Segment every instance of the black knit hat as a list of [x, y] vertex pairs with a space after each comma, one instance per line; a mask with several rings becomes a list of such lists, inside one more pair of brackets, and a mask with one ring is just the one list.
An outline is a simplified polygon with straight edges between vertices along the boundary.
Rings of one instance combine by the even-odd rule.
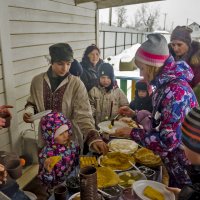
[[136, 90], [143, 90], [148, 91], [148, 87], [146, 82], [142, 81], [138, 81], [137, 83], [136, 81]]
[[175, 40], [179, 40], [185, 43], [189, 46], [190, 46], [192, 41], [191, 36], [191, 34], [193, 30], [190, 28], [186, 26], [177, 26], [172, 32], [170, 40], [172, 41]]
[[100, 78], [102, 76], [108, 76], [111, 80], [111, 84], [108, 89], [109, 89], [109, 90], [113, 88], [115, 80], [114, 71], [113, 66], [108, 63], [104, 63], [100, 65], [98, 72], [98, 77]]
[[73, 51], [70, 45], [66, 43], [58, 43], [56, 44], [55, 44], [49, 47], [49, 51], [51, 58], [51, 63], [61, 61], [71, 61], [72, 63], [73, 59]]
[[72, 75], [77, 76], [81, 76], [83, 72], [83, 70], [82, 66], [75, 58], [74, 61], [72, 63], [69, 71]]
[[200, 153], [200, 107], [196, 108], [193, 108], [188, 114], [185, 118], [184, 122], [182, 124], [182, 141], [184, 144], [186, 146], [193, 151]]
[[100, 77], [103, 76], [107, 76], [112, 80], [114, 80], [114, 71], [112, 65], [111, 65], [108, 63], [103, 63], [99, 68], [98, 72], [98, 76]]

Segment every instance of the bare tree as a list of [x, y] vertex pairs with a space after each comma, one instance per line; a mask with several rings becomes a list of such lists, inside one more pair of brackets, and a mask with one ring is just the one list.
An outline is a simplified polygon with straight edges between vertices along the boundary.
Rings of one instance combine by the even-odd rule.
[[155, 27], [158, 23], [159, 22], [159, 18], [160, 12], [158, 8], [150, 8], [147, 4], [143, 4], [140, 8], [137, 9], [135, 16], [135, 28], [140, 29], [142, 28], [143, 29], [147, 31], [153, 31]]
[[118, 9], [117, 7], [116, 13], [118, 17], [117, 24], [117, 26], [121, 27], [126, 23], [127, 19], [127, 14], [126, 16], [127, 9], [124, 7], [119, 7]]

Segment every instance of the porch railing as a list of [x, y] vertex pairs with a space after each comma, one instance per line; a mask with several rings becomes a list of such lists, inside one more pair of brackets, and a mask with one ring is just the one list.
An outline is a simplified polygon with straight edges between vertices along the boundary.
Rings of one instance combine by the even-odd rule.
[[[110, 31], [105, 30], [101, 30], [99, 31], [101, 36], [100, 43], [101, 54], [103, 58], [104, 59], [109, 56], [117, 55], [117, 54], [121, 53], [121, 51], [126, 49], [128, 47], [133, 46], [131, 45], [138, 43], [142, 43], [145, 39], [146, 41], [146, 33], [131, 32], [121, 31], [114, 31], [108, 30]], [[106, 50], [112, 53], [106, 53]], [[109, 42], [111, 38], [112, 42]]]

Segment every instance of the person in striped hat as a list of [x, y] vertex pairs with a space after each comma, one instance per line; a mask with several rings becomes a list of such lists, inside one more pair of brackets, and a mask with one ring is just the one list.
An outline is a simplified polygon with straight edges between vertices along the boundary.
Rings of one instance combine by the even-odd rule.
[[144, 110], [138, 111], [134, 111], [127, 107], [121, 107], [118, 112], [123, 115], [127, 114], [132, 117], [140, 124], [144, 127], [140, 128], [124, 128], [116, 130], [116, 136], [129, 137], [152, 151], [160, 156], [168, 172], [170, 179], [169, 185], [173, 187], [178, 187], [182, 188], [185, 184], [190, 184], [191, 180], [187, 172], [187, 168], [189, 163], [181, 146], [181, 125], [187, 113], [194, 107], [198, 105], [196, 98], [193, 91], [188, 82], [191, 81], [194, 75], [192, 70], [188, 64], [184, 61], [175, 62], [174, 58], [170, 55], [167, 42], [164, 36], [160, 34], [149, 34], [146, 41], [138, 48], [135, 57], [135, 63], [140, 70], [140, 75], [143, 76], [144, 80], [153, 85], [154, 91], [152, 97], [152, 103], [153, 109], [152, 114], [150, 114]]
[[196, 177], [196, 181], [197, 182], [192, 185], [187, 185], [182, 188], [183, 189], [175, 188], [167, 188], [171, 191], [174, 192], [177, 197], [178, 200], [191, 200], [200, 199], [200, 107], [196, 107], [198, 108], [193, 108], [188, 114], [182, 124], [182, 141], [184, 145], [184, 149], [186, 156], [191, 163], [196, 169], [196, 174], [192, 175]]

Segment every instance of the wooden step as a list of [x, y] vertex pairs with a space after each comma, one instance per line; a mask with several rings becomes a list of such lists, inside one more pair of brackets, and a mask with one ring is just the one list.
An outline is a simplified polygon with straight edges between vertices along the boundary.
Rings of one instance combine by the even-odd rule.
[[29, 183], [37, 176], [38, 172], [39, 165], [38, 164], [34, 164], [32, 165], [27, 167], [23, 169], [22, 174], [22, 175], [18, 180], [17, 178], [17, 182], [19, 185], [20, 189], [22, 189]]

